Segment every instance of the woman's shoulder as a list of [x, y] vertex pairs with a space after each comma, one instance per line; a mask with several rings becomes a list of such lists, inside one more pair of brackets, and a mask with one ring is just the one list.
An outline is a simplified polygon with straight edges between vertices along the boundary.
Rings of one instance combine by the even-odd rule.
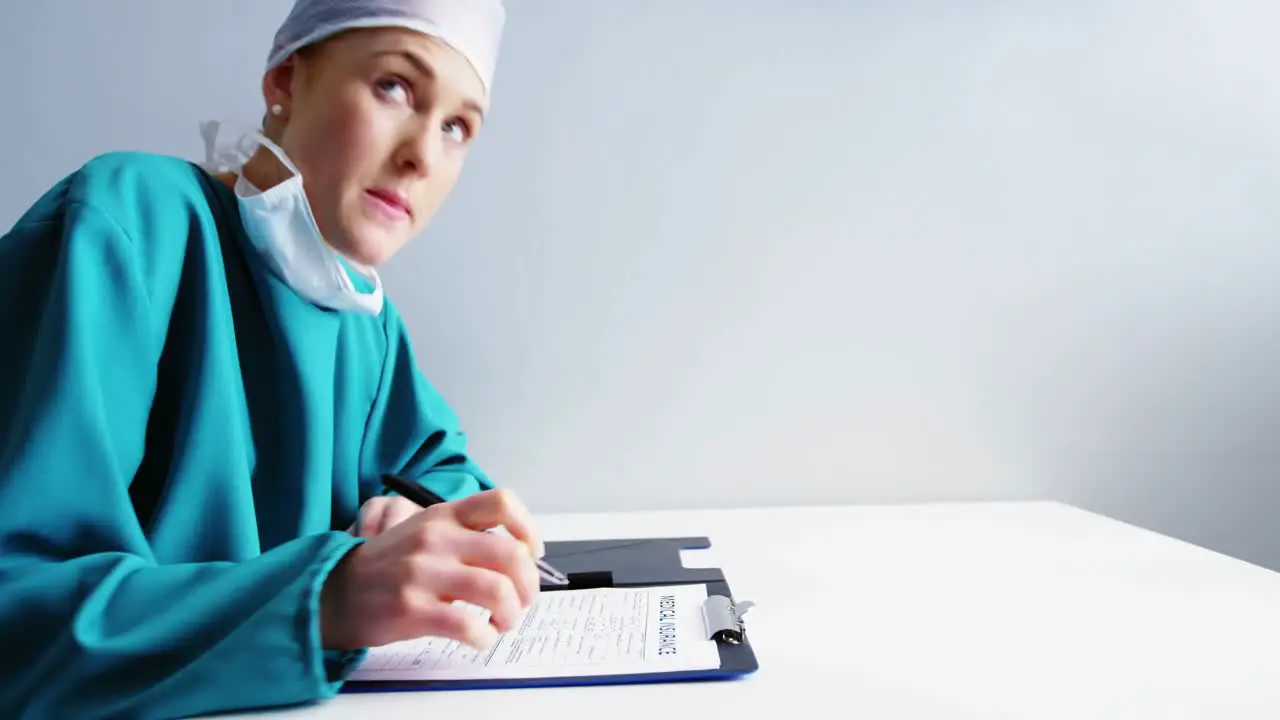
[[90, 157], [75, 173], [86, 178], [99, 178], [112, 177], [135, 180], [158, 179], [177, 180], [183, 175], [188, 173], [193, 164], [187, 159], [163, 153], [135, 150], [119, 150], [106, 152]]
[[172, 223], [187, 224], [200, 215], [217, 213], [220, 209], [214, 180], [191, 161], [176, 156], [140, 151], [115, 151], [98, 155], [90, 159], [66, 178], [63, 184], [65, 203], [90, 206], [108, 216], [130, 235], [144, 236], [154, 230], [168, 230]]
[[235, 201], [230, 189], [193, 162], [180, 157], [143, 151], [113, 151], [94, 156], [63, 176], [40, 197], [17, 221], [15, 229], [40, 227], [57, 228], [60, 235], [78, 237], [84, 233], [99, 234], [100, 228], [109, 228], [130, 246], [136, 257], [153, 264], [180, 262], [188, 242], [200, 238], [213, 243], [228, 226], [228, 219], [235, 213]]
[[[223, 235], [234, 226], [235, 200], [231, 189], [190, 161], [179, 157], [138, 151], [116, 151], [96, 155], [64, 175], [38, 198], [7, 233], [0, 233], [0, 240], [11, 247], [44, 248], [39, 252], [76, 252], [109, 253], [120, 262], [132, 264], [154, 298], [169, 297], [175, 292], [184, 266], [191, 257], [216, 257]], [[197, 244], [212, 252], [190, 252]]]
[[136, 239], [146, 238], [156, 233], [167, 234], [203, 218], [213, 218], [226, 212], [227, 202], [219, 186], [231, 191], [191, 161], [176, 156], [140, 151], [112, 151], [95, 156], [63, 176], [42, 194], [17, 221], [18, 226], [34, 223], [69, 222], [86, 210], [98, 216], [108, 218], [126, 234]]

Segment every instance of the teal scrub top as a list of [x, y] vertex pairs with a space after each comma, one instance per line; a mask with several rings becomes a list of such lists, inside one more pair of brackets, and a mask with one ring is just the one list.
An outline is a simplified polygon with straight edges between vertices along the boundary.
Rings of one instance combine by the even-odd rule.
[[50, 188], [0, 241], [0, 570], [0, 716], [161, 718], [303, 703], [333, 696], [361, 653], [333, 653], [320, 646], [318, 593], [330, 569], [360, 541], [347, 532], [364, 501], [380, 493], [380, 474], [399, 472], [452, 499], [494, 486], [467, 453], [456, 416], [418, 370], [402, 318], [389, 302], [378, 316], [331, 311], [308, 303], [273, 274], [247, 241], [232, 190], [187, 160], [145, 153], [112, 153], [95, 158]]

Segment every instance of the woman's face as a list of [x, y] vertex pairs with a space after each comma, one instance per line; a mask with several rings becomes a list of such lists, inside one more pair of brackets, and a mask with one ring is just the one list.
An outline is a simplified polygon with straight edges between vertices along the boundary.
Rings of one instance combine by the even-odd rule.
[[374, 266], [388, 259], [426, 226], [458, 179], [470, 143], [480, 128], [486, 103], [485, 86], [466, 59], [441, 41], [403, 29], [354, 30], [336, 37], [269, 73], [263, 84], [268, 106], [281, 105], [283, 112], [269, 119], [268, 131], [300, 169], [311, 208], [324, 238], [338, 251], [359, 262]]

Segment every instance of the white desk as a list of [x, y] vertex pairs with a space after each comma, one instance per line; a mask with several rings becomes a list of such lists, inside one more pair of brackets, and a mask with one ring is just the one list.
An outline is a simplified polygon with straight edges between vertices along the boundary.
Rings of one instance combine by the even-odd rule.
[[758, 602], [745, 619], [762, 668], [745, 679], [717, 683], [352, 695], [310, 707], [256, 716], [264, 718], [526, 720], [605, 717], [609, 720], [812, 717], [940, 720], [990, 718], [1275, 720], [1280, 717], [1280, 574], [1063, 505], [1044, 503], [761, 510], [546, 516], [541, 521], [549, 540], [707, 534], [717, 551], [703, 563], [723, 567], [736, 597]]

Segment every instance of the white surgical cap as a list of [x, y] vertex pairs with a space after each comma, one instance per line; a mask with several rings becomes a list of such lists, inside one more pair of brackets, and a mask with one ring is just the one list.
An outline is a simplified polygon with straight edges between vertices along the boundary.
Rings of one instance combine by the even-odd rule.
[[487, 93], [491, 93], [493, 79], [505, 18], [502, 0], [296, 0], [293, 9], [277, 33], [267, 63], [268, 70], [278, 65], [299, 49], [349, 29], [377, 27], [398, 27], [420, 32], [445, 42], [467, 59], [481, 78]]

